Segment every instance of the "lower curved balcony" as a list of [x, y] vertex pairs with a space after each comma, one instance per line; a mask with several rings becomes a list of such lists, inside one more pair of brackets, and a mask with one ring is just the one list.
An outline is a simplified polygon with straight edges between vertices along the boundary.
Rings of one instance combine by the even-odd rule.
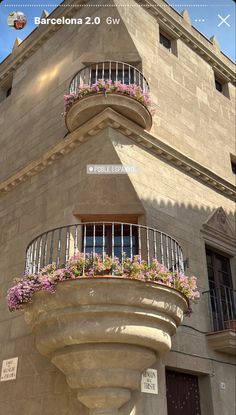
[[[48, 287], [41, 290], [36, 289], [33, 297], [23, 308], [25, 319], [35, 335], [36, 347], [41, 354], [49, 358], [54, 365], [65, 374], [69, 386], [77, 391], [77, 399], [88, 408], [90, 415], [118, 415], [120, 408], [130, 400], [132, 391], [140, 390], [142, 372], [154, 364], [159, 353], [169, 351], [171, 347], [171, 337], [176, 331], [188, 309], [189, 304], [186, 296], [175, 286], [139, 278], [132, 274], [126, 275], [128, 257], [128, 269], [137, 256], [139, 265], [144, 265], [144, 269], [148, 272], [148, 264], [158, 263], [161, 279], [168, 275], [181, 275], [177, 271], [183, 271], [183, 257], [181, 248], [177, 241], [170, 236], [153, 228], [140, 225], [114, 222], [96, 222], [90, 223], [76, 224], [51, 230], [35, 238], [28, 247], [25, 272], [35, 274], [31, 280], [29, 275], [25, 277], [25, 285], [29, 280], [37, 285], [37, 272], [41, 273], [41, 283], [48, 282], [45, 278], [47, 272], [70, 275], [67, 280], [59, 278], [56, 291], [49, 292]], [[104, 264], [108, 257], [111, 261], [119, 260], [120, 274], [116, 274], [110, 265], [106, 267], [103, 273], [95, 274], [96, 260], [99, 256]], [[83, 258], [88, 258], [91, 274], [80, 264], [87, 261]], [[54, 262], [56, 266], [45, 268], [41, 268]]]
[[147, 283], [140, 281], [112, 277], [101, 278], [97, 277], [63, 282], [58, 286], [55, 295], [41, 291], [35, 294], [34, 301], [25, 308], [25, 320], [31, 327], [35, 335], [36, 347], [41, 354], [49, 358], [54, 365], [65, 374], [69, 386], [77, 392], [77, 397], [89, 410], [89, 415], [118, 415], [120, 407], [130, 400], [132, 391], [140, 390], [142, 372], [154, 364], [159, 353], [168, 351], [171, 347], [171, 338], [183, 319], [183, 315], [187, 308], [187, 302], [184, 296], [178, 291], [163, 285]]
[[65, 119], [66, 125], [69, 131], [73, 131], [90, 119], [109, 107], [145, 129], [150, 130], [152, 123], [152, 117], [149, 108], [149, 87], [147, 82], [142, 73], [136, 68], [126, 63], [115, 61], [106, 61], [88, 66], [79, 71], [72, 80], [70, 86], [69, 94], [64, 96], [65, 106]]

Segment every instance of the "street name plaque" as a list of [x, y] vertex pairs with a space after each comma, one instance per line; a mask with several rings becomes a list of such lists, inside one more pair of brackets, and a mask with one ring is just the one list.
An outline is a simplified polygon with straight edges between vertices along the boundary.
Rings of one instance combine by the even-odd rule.
[[148, 369], [142, 374], [141, 383], [141, 392], [153, 394], [158, 394], [158, 385], [157, 370], [153, 369]]
[[16, 379], [18, 362], [18, 357], [14, 357], [16, 358], [6, 359], [8, 360], [3, 360], [2, 364], [1, 377], [0, 381], [7, 381]]

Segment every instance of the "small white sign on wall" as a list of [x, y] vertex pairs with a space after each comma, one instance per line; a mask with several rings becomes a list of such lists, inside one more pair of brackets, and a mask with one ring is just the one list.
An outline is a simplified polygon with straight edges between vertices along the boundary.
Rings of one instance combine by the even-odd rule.
[[0, 381], [7, 381], [16, 379], [18, 362], [18, 357], [14, 357], [16, 358], [6, 359], [8, 360], [3, 360], [2, 364], [1, 377]]
[[158, 385], [157, 370], [153, 369], [148, 369], [142, 374], [141, 383], [141, 392], [154, 394], [158, 394]]

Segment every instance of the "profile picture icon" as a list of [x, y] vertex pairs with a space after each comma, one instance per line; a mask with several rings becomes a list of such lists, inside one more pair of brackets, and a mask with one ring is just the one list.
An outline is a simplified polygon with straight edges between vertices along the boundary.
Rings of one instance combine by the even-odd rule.
[[11, 12], [8, 17], [8, 26], [14, 29], [19, 30], [23, 29], [26, 25], [27, 21], [25, 14], [22, 12], [16, 11], [18, 12], [13, 11], [15, 12]]

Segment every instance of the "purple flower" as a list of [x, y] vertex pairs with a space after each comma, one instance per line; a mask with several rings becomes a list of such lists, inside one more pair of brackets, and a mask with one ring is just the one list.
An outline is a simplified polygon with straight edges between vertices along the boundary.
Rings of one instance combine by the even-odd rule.
[[102, 92], [106, 95], [109, 93], [120, 93], [128, 95], [134, 98], [146, 106], [150, 106], [150, 101], [149, 94], [145, 91], [143, 91], [141, 87], [135, 84], [126, 84], [120, 81], [113, 81], [110, 79], [99, 79], [96, 83], [92, 84], [82, 84], [77, 88], [77, 92], [68, 94], [64, 96], [64, 105], [65, 109], [64, 112], [66, 113], [69, 109], [75, 100], [77, 100], [91, 94]]
[[82, 276], [95, 277], [101, 275], [106, 274], [138, 279], [142, 281], [149, 281], [171, 287], [176, 289], [186, 296], [189, 301], [189, 308], [187, 314], [190, 315], [192, 311], [190, 306], [191, 302], [197, 300], [201, 294], [197, 291], [196, 276], [188, 277], [183, 273], [170, 271], [155, 258], [149, 264], [138, 255], [134, 256], [133, 258], [129, 258], [124, 255], [121, 260], [116, 257], [113, 258], [107, 255], [102, 255], [95, 253], [82, 253], [78, 251], [71, 257], [63, 268], [57, 268], [55, 263], [47, 265], [36, 274], [29, 274], [16, 281], [16, 284], [8, 290], [7, 296], [8, 306], [10, 311], [14, 311], [22, 308], [24, 304], [31, 303], [33, 299], [33, 295], [38, 291], [47, 291], [51, 293], [55, 292], [58, 282], [80, 278]]

